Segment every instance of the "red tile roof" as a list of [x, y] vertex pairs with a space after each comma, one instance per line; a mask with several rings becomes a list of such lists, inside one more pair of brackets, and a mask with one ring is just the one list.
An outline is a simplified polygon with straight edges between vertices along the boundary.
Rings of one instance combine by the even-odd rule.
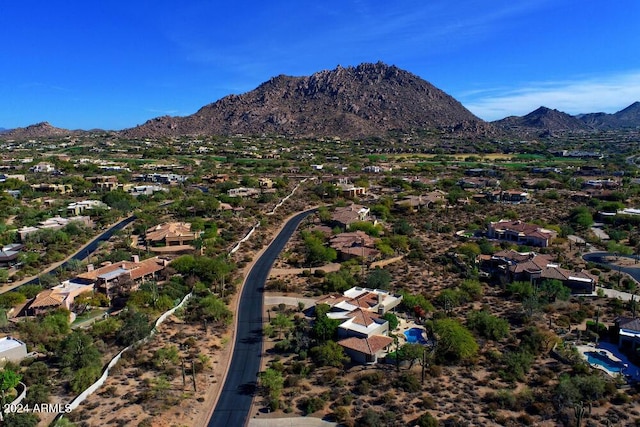
[[51, 289], [40, 292], [29, 306], [29, 308], [49, 307], [61, 305], [66, 297], [66, 295], [58, 293]]
[[374, 323], [377, 323], [376, 320], [380, 319], [380, 316], [372, 312], [367, 311], [362, 309], [363, 308], [358, 308], [349, 313], [347, 316], [353, 319], [353, 323], [355, 323], [364, 326], [368, 326]]
[[388, 346], [393, 343], [393, 339], [389, 337], [380, 335], [375, 335], [368, 338], [360, 338], [352, 337], [344, 339], [338, 342], [338, 344], [345, 348], [369, 355], [374, 355]]

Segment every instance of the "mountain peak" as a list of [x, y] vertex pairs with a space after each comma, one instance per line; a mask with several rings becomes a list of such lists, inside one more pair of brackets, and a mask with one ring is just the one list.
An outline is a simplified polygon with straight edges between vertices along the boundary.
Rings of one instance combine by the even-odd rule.
[[555, 109], [551, 109], [547, 107], [542, 106], [522, 117], [510, 117], [494, 122], [498, 126], [508, 129], [526, 129], [550, 132], [561, 131], [576, 131], [589, 129], [589, 126], [579, 119], [570, 115]]
[[391, 131], [411, 132], [424, 129], [439, 129], [449, 132], [463, 131], [477, 133], [492, 133], [492, 127], [475, 116], [452, 97], [424, 80], [395, 66], [377, 62], [344, 67], [339, 64], [335, 69], [316, 72], [309, 76], [295, 77], [280, 75], [273, 77], [253, 90], [241, 95], [230, 95], [204, 107], [191, 116], [167, 118], [161, 121], [151, 120], [141, 126], [123, 131], [129, 137], [210, 134], [228, 135], [240, 133], [248, 135], [275, 134], [315, 137], [335, 136], [353, 138], [385, 135]]
[[43, 121], [26, 127], [13, 129], [3, 133], [3, 138], [20, 139], [47, 138], [52, 137], [66, 136], [75, 133], [72, 131], [52, 126], [49, 122]]

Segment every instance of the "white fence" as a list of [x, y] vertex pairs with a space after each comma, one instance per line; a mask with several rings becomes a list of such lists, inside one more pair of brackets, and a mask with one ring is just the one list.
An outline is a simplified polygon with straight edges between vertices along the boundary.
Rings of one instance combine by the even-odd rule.
[[[295, 193], [302, 183], [306, 182], [307, 178], [305, 178], [293, 188], [290, 194], [285, 197], [275, 206], [271, 212], [267, 213], [267, 215], [271, 215], [275, 214], [276, 210], [281, 206]], [[242, 243], [248, 241], [251, 236], [260, 225], [259, 221], [256, 225], [255, 224], [243, 239], [242, 239], [231, 249], [230, 254], [233, 254], [238, 251]]]
[[[177, 306], [162, 314], [156, 321], [153, 328], [148, 336], [129, 346], [120, 351], [108, 364], [104, 370], [102, 376], [93, 384], [77, 396], [65, 409], [69, 411], [74, 410], [89, 396], [102, 386], [108, 377], [110, 369], [117, 364], [123, 354], [130, 349], [147, 341], [154, 335], [157, 330], [156, 328], [178, 309], [182, 307], [191, 297], [193, 293], [188, 293]], [[246, 242], [260, 225], [258, 222], [247, 234], [244, 238], [239, 241], [230, 252], [231, 254], [237, 251], [242, 243]], [[306, 182], [306, 177], [293, 189], [291, 193], [281, 200], [274, 208], [271, 213], [275, 213], [276, 209], [279, 207], [294, 194], [299, 187], [301, 183]], [[14, 403], [18, 403], [26, 396], [26, 386], [21, 395]], [[55, 419], [59, 419], [64, 414], [59, 414]]]
[[17, 385], [23, 390], [19, 394], [16, 399], [9, 403], [5, 405], [5, 407], [0, 413], [0, 421], [4, 420], [3, 414], [18, 411], [14, 408], [19, 408], [22, 401], [26, 396], [27, 386], [21, 382]]
[[68, 410], [75, 410], [89, 395], [93, 394], [96, 390], [102, 386], [108, 377], [110, 369], [117, 364], [120, 359], [122, 354], [134, 347], [145, 342], [154, 335], [157, 330], [156, 328], [178, 309], [184, 306], [184, 304], [191, 298], [192, 294], [191, 292], [184, 297], [180, 303], [173, 308], [162, 314], [156, 321], [153, 328], [148, 336], [129, 346], [120, 351], [108, 364], [100, 378], [93, 384], [76, 397], [66, 408]]

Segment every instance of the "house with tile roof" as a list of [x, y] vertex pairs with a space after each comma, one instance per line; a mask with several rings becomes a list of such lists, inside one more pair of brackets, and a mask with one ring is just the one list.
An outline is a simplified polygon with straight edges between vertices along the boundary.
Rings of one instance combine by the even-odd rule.
[[71, 310], [75, 297], [85, 292], [92, 292], [95, 286], [91, 283], [85, 283], [78, 281], [69, 280], [52, 288], [44, 290], [39, 293], [29, 302], [24, 307], [23, 314], [30, 316], [36, 316], [60, 308]]
[[557, 235], [555, 231], [546, 229], [535, 224], [527, 223], [517, 220], [502, 220], [489, 223], [487, 235], [490, 239], [495, 239], [515, 243], [520, 245], [524, 245], [540, 247], [547, 247], [550, 243]]
[[326, 296], [317, 301], [317, 304], [328, 304], [331, 308], [327, 314], [330, 319], [337, 319], [343, 321], [338, 327], [338, 335], [341, 339], [338, 343], [355, 362], [362, 363], [374, 363], [386, 353], [393, 340], [387, 336], [389, 332], [389, 324], [382, 316], [399, 305], [403, 297], [383, 290], [354, 287], [341, 294], [337, 294]]
[[180, 222], [168, 222], [150, 228], [146, 230], [145, 239], [148, 244], [152, 246], [174, 246], [189, 245], [195, 240], [199, 238], [202, 233], [201, 231], [192, 231], [190, 223]]
[[336, 208], [332, 214], [331, 220], [335, 225], [347, 230], [351, 224], [362, 221], [370, 221], [370, 209], [364, 206], [355, 204], [351, 204], [350, 206]]
[[337, 343], [343, 348], [345, 352], [354, 362], [363, 364], [376, 363], [379, 358], [387, 354], [390, 347], [393, 343], [393, 339], [387, 336], [376, 335], [368, 338], [360, 338], [352, 337], [341, 340]]
[[480, 255], [478, 259], [481, 270], [493, 277], [504, 282], [525, 281], [535, 283], [539, 283], [545, 280], [559, 280], [575, 293], [594, 293], [599, 278], [582, 269], [570, 270], [560, 267], [550, 255], [543, 255], [532, 252], [519, 253], [513, 250], [503, 250], [490, 255]]
[[134, 255], [131, 261], [121, 261], [114, 263], [108, 263], [99, 268], [95, 269], [92, 264], [88, 266], [88, 271], [78, 275], [76, 279], [90, 283], [94, 286], [95, 290], [105, 293], [109, 299], [121, 292], [129, 292], [137, 289], [142, 281], [154, 279], [159, 272], [163, 270], [167, 266], [169, 261], [160, 257], [155, 257], [140, 261], [137, 255]]
[[446, 198], [447, 194], [440, 190], [434, 190], [434, 191], [421, 195], [410, 195], [406, 196], [402, 199], [395, 202], [394, 205], [397, 208], [412, 210], [413, 211], [418, 210], [424, 207], [431, 209], [437, 206], [445, 206], [447, 201]]
[[379, 250], [375, 248], [375, 240], [362, 231], [358, 230], [359, 231], [337, 234], [330, 239], [330, 247], [336, 250], [340, 259], [342, 260], [346, 260], [357, 257], [361, 257], [367, 260], [372, 260], [380, 256]]

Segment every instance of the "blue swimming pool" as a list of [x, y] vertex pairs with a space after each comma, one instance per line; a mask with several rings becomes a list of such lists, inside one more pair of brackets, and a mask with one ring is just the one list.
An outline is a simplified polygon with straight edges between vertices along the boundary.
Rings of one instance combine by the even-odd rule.
[[608, 357], [606, 353], [597, 351], [589, 351], [584, 353], [587, 358], [587, 361], [591, 364], [595, 364], [600, 366], [613, 373], [620, 373], [624, 368], [624, 364], [621, 362], [613, 360]]
[[424, 337], [423, 335], [425, 331], [424, 329], [420, 328], [412, 328], [404, 332], [404, 334], [406, 338], [408, 343], [413, 343], [426, 344], [427, 342]]

